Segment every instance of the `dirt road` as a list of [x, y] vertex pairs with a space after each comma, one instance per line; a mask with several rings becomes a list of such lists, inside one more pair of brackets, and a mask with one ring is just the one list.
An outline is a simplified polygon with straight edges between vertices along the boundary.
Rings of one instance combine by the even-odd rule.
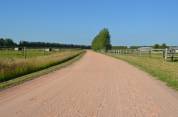
[[92, 52], [88, 51], [84, 57], [80, 60], [72, 65], [68, 67], [40, 77], [40, 78], [27, 82], [23, 84], [0, 92], [0, 117], [178, 117], [178, 97], [177, 93], [172, 90], [168, 88], [158, 81], [153, 79], [147, 74], [126, 63], [107, 56]]

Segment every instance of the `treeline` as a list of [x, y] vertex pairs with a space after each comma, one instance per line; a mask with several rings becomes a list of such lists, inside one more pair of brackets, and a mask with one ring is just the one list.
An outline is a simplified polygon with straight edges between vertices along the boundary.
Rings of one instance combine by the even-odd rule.
[[19, 46], [22, 47], [28, 47], [37, 48], [41, 47], [41, 48], [45, 47], [58, 48], [77, 48], [86, 49], [90, 49], [91, 47], [90, 46], [82, 45], [67, 44], [55, 43], [41, 42], [32, 42], [24, 41], [20, 41]]
[[125, 46], [112, 46], [112, 49], [127, 49], [129, 47]]
[[151, 46], [113, 46], [112, 49], [137, 49], [141, 47], [151, 47], [155, 49], [162, 49], [169, 48], [169, 46], [164, 43], [162, 44], [155, 44]]
[[90, 49], [91, 47], [92, 46], [82, 45], [68, 44], [54, 43], [38, 42], [21, 41], [20, 42], [19, 44], [15, 43], [12, 39], [6, 38], [0, 38], [0, 47], [18, 47], [16, 46], [21, 47], [26, 47], [43, 48], [47, 47], [54, 48], [77, 48], [86, 49]]
[[17, 46], [17, 45], [12, 39], [8, 38], [0, 38], [0, 46], [3, 47], [8, 47]]
[[112, 49], [137, 49], [141, 47], [149, 47], [147, 46], [112, 46]]
[[92, 46], [91, 46], [93, 50], [97, 51], [98, 50], [102, 50], [106, 51], [112, 48], [110, 40], [110, 37], [109, 30], [105, 28], [101, 30], [98, 35], [96, 35], [92, 42]]
[[159, 45], [161, 44], [157, 44], [153, 45], [153, 48], [158, 49], [164, 49], [170, 47], [168, 46], [164, 43], [163, 44]]

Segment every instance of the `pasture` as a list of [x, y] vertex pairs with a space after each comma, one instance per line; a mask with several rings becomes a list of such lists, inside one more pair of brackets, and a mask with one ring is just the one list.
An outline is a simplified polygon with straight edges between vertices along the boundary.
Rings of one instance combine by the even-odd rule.
[[64, 62], [75, 57], [76, 56], [77, 56], [84, 50], [72, 49], [66, 49], [58, 51], [53, 51], [47, 52], [41, 49], [28, 49], [25, 54], [27, 55], [24, 55], [24, 51], [5, 50], [0, 50], [0, 83], [3, 82], [28, 74], [34, 72], [50, 67]]
[[4, 59], [9, 58], [13, 59], [18, 58], [29, 58], [43, 56], [49, 55], [57, 52], [60, 52], [72, 50], [73, 49], [60, 49], [57, 51], [45, 51], [45, 48], [26, 48], [24, 52], [24, 50], [18, 51], [16, 51], [12, 48], [3, 48], [5, 49], [0, 49], [0, 58], [6, 58]]
[[141, 54], [143, 55], [135, 54], [119, 54], [109, 53], [108, 55], [115, 57], [115, 58], [123, 60], [143, 70], [147, 72], [158, 79], [165, 82], [169, 86], [178, 90], [178, 62], [174, 61], [174, 62], [169, 61], [171, 60], [166, 60], [163, 58], [161, 53], [152, 53], [151, 55], [149, 54]]

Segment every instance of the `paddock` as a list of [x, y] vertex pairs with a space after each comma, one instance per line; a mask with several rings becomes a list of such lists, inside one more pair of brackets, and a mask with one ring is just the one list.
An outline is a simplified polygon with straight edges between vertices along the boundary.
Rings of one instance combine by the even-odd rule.
[[164, 49], [156, 49], [149, 47], [140, 47], [142, 48], [134, 49], [114, 49], [107, 51], [110, 53], [115, 54], [119, 54], [124, 55], [129, 54], [139, 56], [146, 56], [150, 57], [154, 56], [161, 57], [166, 61], [174, 61], [178, 60], [178, 47], [172, 47]]

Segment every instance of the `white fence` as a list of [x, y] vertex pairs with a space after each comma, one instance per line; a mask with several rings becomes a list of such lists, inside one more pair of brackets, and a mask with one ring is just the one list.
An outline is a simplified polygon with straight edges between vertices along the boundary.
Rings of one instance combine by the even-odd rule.
[[117, 54], [123, 54], [121, 55], [128, 54], [132, 54], [140, 56], [145, 55], [153, 56], [151, 55], [155, 54], [158, 54], [164, 58], [165, 60], [169, 60], [169, 58], [172, 62], [173, 61], [178, 58], [178, 48], [174, 48], [166, 49], [168, 48], [164, 49], [156, 49], [148, 48], [145, 48], [141, 49], [116, 49], [107, 51], [110, 53]]
[[169, 59], [170, 57], [171, 61], [175, 61], [173, 60], [178, 58], [178, 48], [174, 49], [165, 49], [165, 60]]

